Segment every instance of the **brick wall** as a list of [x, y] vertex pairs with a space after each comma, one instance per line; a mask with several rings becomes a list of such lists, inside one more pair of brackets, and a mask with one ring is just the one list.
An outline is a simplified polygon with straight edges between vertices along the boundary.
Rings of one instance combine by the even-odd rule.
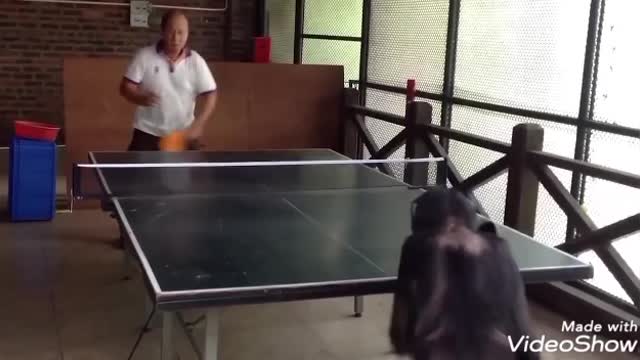
[[[150, 19], [150, 28], [134, 28], [129, 25], [129, 6], [114, 6], [24, 2], [20, 0], [0, 0], [0, 146], [7, 146], [13, 131], [13, 120], [19, 118], [30, 118], [60, 124], [64, 123], [63, 84], [63, 57], [68, 56], [130, 56], [137, 48], [148, 44], [158, 39], [160, 17], [165, 9], [154, 9]], [[190, 45], [208, 60], [246, 61], [250, 59], [255, 25], [255, 0], [230, 0], [230, 13], [217, 12], [187, 11], [191, 26]], [[153, 0], [153, 4], [215, 8], [224, 7], [224, 0]], [[64, 133], [57, 141], [64, 144]], [[108, 0], [129, 4], [127, 0]]]

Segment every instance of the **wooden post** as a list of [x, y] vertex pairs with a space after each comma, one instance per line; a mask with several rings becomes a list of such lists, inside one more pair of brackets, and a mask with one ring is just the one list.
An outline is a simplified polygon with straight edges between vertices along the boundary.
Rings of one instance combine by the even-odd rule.
[[504, 224], [532, 237], [534, 236], [539, 183], [537, 178], [534, 173], [527, 165], [527, 151], [539, 151], [543, 149], [544, 131], [540, 125], [534, 124], [519, 124], [513, 128], [507, 189]]
[[361, 158], [362, 156], [362, 140], [361, 140], [356, 126], [353, 119], [354, 115], [349, 108], [352, 105], [359, 105], [359, 90], [352, 88], [344, 88], [344, 100], [342, 126], [343, 136], [342, 134], [343, 141], [342, 148], [344, 155], [354, 159]]
[[[431, 123], [432, 115], [432, 106], [428, 102], [422, 101], [411, 101], [407, 103], [406, 114], [406, 119], [407, 139], [405, 151], [405, 157], [410, 159], [419, 158], [424, 158], [429, 156], [429, 150], [426, 143], [420, 135], [416, 125], [425, 125]], [[409, 163], [405, 168], [404, 177], [404, 181], [409, 184], [416, 186], [422, 186], [427, 185], [428, 179], [428, 163]]]

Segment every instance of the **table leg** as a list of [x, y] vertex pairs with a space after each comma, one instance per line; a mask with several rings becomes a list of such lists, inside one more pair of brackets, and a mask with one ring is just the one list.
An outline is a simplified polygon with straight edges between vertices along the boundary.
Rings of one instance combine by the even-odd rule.
[[163, 312], [162, 342], [161, 353], [161, 360], [176, 360], [176, 355], [175, 350], [173, 344], [173, 335], [175, 319], [175, 314], [171, 312]]
[[133, 261], [131, 252], [132, 250], [128, 241], [125, 241], [123, 247], [124, 245], [123, 252], [123, 279], [128, 280], [132, 278], [134, 261]]
[[364, 298], [361, 296], [356, 296], [354, 299], [354, 308], [355, 316], [357, 317], [361, 317], [364, 309]]
[[219, 309], [208, 309], [206, 315], [206, 320], [204, 342], [204, 355], [203, 360], [217, 360], [218, 358], [219, 327], [219, 318], [220, 314]]

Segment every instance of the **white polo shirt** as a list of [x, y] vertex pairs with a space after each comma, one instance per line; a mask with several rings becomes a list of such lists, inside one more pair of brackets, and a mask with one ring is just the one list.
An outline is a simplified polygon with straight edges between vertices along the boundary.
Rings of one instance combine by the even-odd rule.
[[159, 98], [158, 104], [150, 107], [138, 106], [135, 113], [134, 127], [142, 131], [158, 136], [162, 136], [176, 130], [182, 130], [190, 126], [194, 119], [195, 103], [197, 96], [217, 90], [217, 85], [206, 62], [196, 51], [185, 48], [186, 56], [178, 63], [172, 66], [162, 51], [161, 42], [157, 44], [142, 48], [135, 55], [128, 67], [124, 76], [127, 80], [140, 85], [156, 94]]

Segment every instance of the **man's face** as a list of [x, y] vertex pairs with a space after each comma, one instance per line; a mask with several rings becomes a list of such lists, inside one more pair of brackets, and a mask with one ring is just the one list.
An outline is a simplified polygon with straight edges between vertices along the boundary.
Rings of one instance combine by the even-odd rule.
[[176, 53], [182, 50], [185, 46], [188, 39], [188, 31], [189, 31], [187, 19], [183, 16], [173, 16], [167, 23], [165, 28], [163, 32], [163, 36], [165, 44], [167, 51], [172, 53]]

